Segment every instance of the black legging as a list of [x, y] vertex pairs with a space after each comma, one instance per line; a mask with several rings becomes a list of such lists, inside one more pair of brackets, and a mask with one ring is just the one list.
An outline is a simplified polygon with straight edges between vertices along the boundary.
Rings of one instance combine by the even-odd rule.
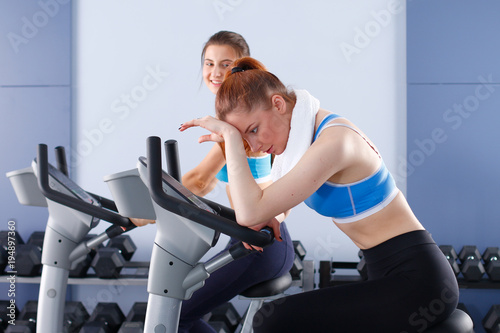
[[421, 332], [447, 318], [457, 306], [459, 292], [456, 278], [448, 262], [427, 231], [414, 231], [393, 238], [373, 248], [363, 251], [368, 271], [368, 281], [326, 288], [290, 296], [265, 304], [254, 317], [254, 333], [304, 332], [381, 333]]

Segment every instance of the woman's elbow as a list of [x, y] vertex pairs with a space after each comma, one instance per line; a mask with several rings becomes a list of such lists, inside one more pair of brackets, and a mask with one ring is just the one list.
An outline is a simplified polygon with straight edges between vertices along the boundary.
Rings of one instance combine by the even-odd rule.
[[184, 186], [192, 192], [197, 195], [202, 196], [208, 192], [207, 189], [209, 184], [205, 180], [198, 176], [193, 174], [188, 175], [187, 173], [186, 175], [182, 177], [182, 182], [183, 186]]
[[244, 214], [236, 212], [236, 219], [238, 224], [249, 228], [260, 224], [263, 222], [259, 217], [254, 214]]

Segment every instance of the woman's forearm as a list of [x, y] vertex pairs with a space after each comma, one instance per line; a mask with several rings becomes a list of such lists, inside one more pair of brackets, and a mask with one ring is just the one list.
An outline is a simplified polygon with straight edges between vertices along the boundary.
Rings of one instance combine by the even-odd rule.
[[206, 177], [206, 175], [199, 172], [195, 169], [188, 172], [182, 176], [182, 184], [192, 192], [199, 196], [204, 196], [213, 190], [213, 189], [217, 183], [217, 180], [214, 176], [210, 179]]
[[238, 223], [245, 226], [251, 226], [256, 225], [262, 222], [255, 219], [255, 210], [262, 196], [262, 190], [255, 181], [251, 173], [247, 160], [247, 158], [240, 133], [235, 130], [225, 134], [224, 137], [226, 148], [226, 159], [227, 163], [229, 184], [233, 206], [235, 210]]
[[221, 170], [225, 163], [225, 159], [219, 146], [215, 144], [201, 162], [194, 168], [183, 175], [182, 180], [183, 185], [196, 195], [200, 196], [204, 196], [214, 189], [218, 181], [216, 177], [217, 173]]

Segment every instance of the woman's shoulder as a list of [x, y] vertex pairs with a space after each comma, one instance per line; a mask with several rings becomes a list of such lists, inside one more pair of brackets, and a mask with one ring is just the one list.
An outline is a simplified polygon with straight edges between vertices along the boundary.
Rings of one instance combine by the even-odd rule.
[[322, 123], [326, 122], [330, 122], [336, 119], [346, 121], [347, 119], [341, 115], [338, 114], [328, 110], [321, 108], [320, 108], [317, 113], [315, 121], [315, 131], [319, 128]]

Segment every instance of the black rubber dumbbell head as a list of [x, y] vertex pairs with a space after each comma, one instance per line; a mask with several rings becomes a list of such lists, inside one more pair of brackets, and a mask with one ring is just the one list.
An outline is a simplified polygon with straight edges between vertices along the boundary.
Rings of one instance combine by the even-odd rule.
[[484, 266], [481, 261], [481, 255], [477, 247], [473, 245], [467, 245], [462, 248], [459, 254], [459, 258], [461, 262], [461, 270], [462, 274], [467, 281], [473, 281], [477, 282], [482, 278], [485, 272]]
[[460, 268], [457, 261], [458, 257], [458, 256], [453, 246], [449, 245], [440, 245], [439, 247], [443, 253], [450, 264], [451, 267], [456, 277], [460, 272]]
[[485, 317], [483, 318], [482, 322], [483, 326], [488, 333], [500, 333], [500, 305], [493, 305], [489, 310]]
[[500, 251], [499, 247], [488, 247], [483, 254], [483, 259], [485, 263], [486, 267], [485, 269], [487, 274], [491, 281], [495, 281], [496, 282], [500, 281]]
[[129, 235], [120, 235], [110, 239], [108, 242], [107, 247], [113, 247], [118, 249], [122, 252], [121, 253], [125, 260], [130, 260], [137, 248], [135, 244]]
[[91, 264], [97, 276], [101, 278], [108, 279], [113, 279], [118, 278], [123, 267], [125, 263], [125, 261], [119, 250], [117, 248], [107, 247], [99, 249], [97, 253], [93, 259]]
[[[117, 332], [119, 328], [126, 318], [117, 303], [113, 303], [99, 302], [96, 306], [89, 319], [89, 322], [98, 322], [105, 323], [105, 327], [109, 327], [110, 332]], [[84, 327], [87, 325], [85, 323]]]

